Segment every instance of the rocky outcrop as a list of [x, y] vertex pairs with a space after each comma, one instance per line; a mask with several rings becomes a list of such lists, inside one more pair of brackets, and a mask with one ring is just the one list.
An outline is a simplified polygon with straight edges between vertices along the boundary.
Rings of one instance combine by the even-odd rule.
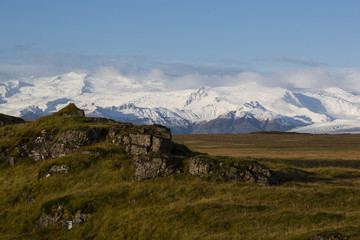
[[36, 161], [43, 161], [49, 159], [52, 155], [51, 150], [52, 146], [52, 142], [59, 130], [58, 128], [53, 128], [49, 130], [45, 129], [44, 129], [40, 132], [38, 136], [33, 140], [31, 149], [29, 155], [29, 157], [34, 159]]
[[180, 165], [180, 163], [175, 161], [172, 157], [171, 153], [173, 145], [171, 138], [171, 134], [170, 129], [159, 125], [145, 126], [135, 126], [131, 124], [125, 125], [117, 125], [110, 128], [107, 139], [115, 145], [122, 146], [125, 152], [133, 155], [133, 164], [135, 168], [135, 179], [140, 180], [151, 178], [154, 178], [158, 176], [166, 176], [175, 173]]
[[48, 214], [44, 212], [40, 215], [39, 220], [39, 227], [42, 228], [53, 225], [60, 224], [63, 228], [67, 229], [71, 229], [76, 228], [80, 226], [85, 223], [90, 216], [90, 214], [86, 214], [81, 211], [82, 210], [77, 210], [72, 218], [66, 218], [65, 215], [65, 209], [63, 205], [59, 205], [55, 211], [51, 212]]
[[[172, 137], [170, 129], [160, 125], [141, 126], [128, 123], [122, 123], [102, 118], [88, 118], [84, 116], [84, 111], [77, 108], [73, 103], [63, 109], [49, 116], [41, 118], [34, 123], [35, 128], [27, 131], [22, 131], [23, 137], [19, 134], [21, 141], [11, 149], [4, 147], [4, 152], [0, 151], [0, 159], [7, 160], [10, 165], [15, 165], [19, 158], [29, 157], [37, 161], [43, 161], [58, 158], [79, 150], [84, 151], [83, 147], [95, 144], [103, 141], [107, 141], [119, 147], [120, 152], [122, 150], [124, 154], [131, 154], [135, 171], [135, 179], [140, 180], [154, 178], [158, 176], [167, 176], [175, 173], [181, 171], [183, 158], [174, 157]], [[193, 175], [202, 177], [209, 174], [213, 174], [228, 181], [234, 181], [253, 182], [265, 185], [277, 184], [279, 181], [279, 176], [268, 168], [255, 162], [247, 162], [246, 164], [230, 160], [222, 161], [201, 157], [195, 157], [190, 160], [189, 172]], [[44, 172], [39, 173], [39, 179], [56, 174], [68, 173], [68, 167], [65, 165], [54, 165]], [[40, 131], [38, 126], [41, 126]]]
[[56, 138], [57, 134], [59, 130], [56, 128], [49, 130], [43, 129], [33, 142], [33, 146], [29, 156], [36, 161], [43, 161], [51, 158], [55, 158], [66, 155], [79, 149], [82, 147], [97, 143], [98, 142], [103, 141], [106, 137], [107, 132], [105, 128], [81, 128], [66, 130], [60, 133], [60, 135]]
[[65, 220], [65, 221], [62, 226], [67, 229], [73, 229], [79, 227], [83, 224], [87, 222], [87, 219], [92, 215], [90, 214], [86, 214], [81, 211], [82, 210], [77, 210], [75, 213], [73, 218], [71, 219]]
[[190, 159], [189, 164], [189, 173], [192, 175], [202, 177], [209, 175], [211, 175], [227, 181], [251, 182], [263, 185], [272, 185], [280, 183], [280, 178], [279, 174], [272, 171], [268, 168], [254, 161], [239, 162], [227, 158], [217, 159], [213, 159], [207, 156], [199, 156]]
[[347, 240], [351, 238], [340, 233], [333, 231], [326, 231], [315, 235], [311, 240]]
[[146, 127], [142, 126], [136, 126], [129, 124], [124, 125], [116, 125], [110, 128], [107, 138], [110, 141], [114, 144], [120, 146], [120, 145], [124, 147], [125, 152], [136, 155], [140, 155], [147, 154], [151, 152], [158, 153], [169, 156], [171, 153], [172, 146], [170, 129], [159, 125], [154, 125]]
[[[0, 149], [0, 162], [8, 162], [11, 166], [16, 164], [20, 158], [31, 158], [37, 161], [44, 161], [50, 159], [54, 159], [74, 152], [86, 146], [92, 145], [104, 141], [108, 141], [122, 148], [125, 154], [130, 154], [134, 156], [134, 164], [137, 170], [138, 179], [142, 179], [157, 175], [165, 175], [172, 171], [166, 169], [172, 160], [171, 153], [173, 144], [171, 140], [171, 134], [170, 129], [159, 125], [143, 126], [139, 126], [127, 123], [120, 123], [112, 120], [101, 118], [88, 118], [84, 116], [84, 111], [79, 109], [74, 104], [70, 104], [58, 112], [51, 115], [41, 118], [35, 122], [25, 126], [25, 131], [19, 131], [19, 133], [11, 129], [4, 129], [2, 136], [13, 135], [17, 136], [16, 145], [10, 148], [6, 146]], [[47, 172], [44, 176], [53, 174], [53, 172]]]
[[94, 144], [99, 142], [105, 140], [107, 132], [105, 128], [94, 128], [90, 129], [84, 128], [77, 129], [67, 130], [62, 132], [51, 148], [51, 158], [55, 158], [66, 155], [79, 149], [82, 147]]
[[133, 157], [133, 164], [135, 168], [135, 178], [138, 180], [142, 180], [152, 178], [159, 176], [168, 176], [180, 172], [181, 165], [181, 161], [174, 161], [174, 159], [160, 154], [150, 154], [148, 155], [141, 155]]
[[106, 139], [116, 145], [122, 146], [125, 152], [135, 155], [141, 155], [148, 154], [152, 152], [168, 156], [171, 154], [172, 143], [170, 130], [159, 125], [147, 126], [136, 126], [131, 124], [121, 123], [117, 123], [113, 121], [99, 118], [89, 118], [89, 121], [99, 123], [110, 123], [114, 125], [109, 128], [105, 126], [92, 128], [86, 127], [80, 127], [73, 129], [66, 130], [61, 132], [58, 128], [48, 129], [43, 129], [33, 141], [29, 156], [36, 161], [42, 161], [55, 158], [60, 157], [75, 151], [85, 146], [95, 144]]
[[59, 223], [62, 219], [64, 214], [64, 207], [61, 205], [59, 205], [57, 209], [54, 211], [48, 214], [47, 214], [43, 212], [40, 217], [39, 220], [39, 227], [43, 228], [44, 227], [45, 227]]
[[40, 172], [38, 178], [39, 179], [46, 178], [44, 177], [49, 177], [54, 174], [67, 174], [69, 170], [69, 167], [65, 164], [61, 164], [59, 165], [52, 165], [48, 170], [44, 172]]

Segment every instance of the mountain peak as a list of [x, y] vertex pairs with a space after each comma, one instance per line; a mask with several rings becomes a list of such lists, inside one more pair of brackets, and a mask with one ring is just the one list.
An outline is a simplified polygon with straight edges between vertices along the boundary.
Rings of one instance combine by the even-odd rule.
[[[105, 74], [93, 76], [85, 73], [70, 72], [66, 74], [46, 77], [37, 77], [29, 79], [28, 83], [16, 80], [0, 83], [0, 105], [2, 113], [15, 116], [20, 116], [26, 120], [34, 120], [53, 113], [70, 102], [75, 102], [84, 109], [88, 116], [95, 116], [109, 118], [119, 121], [129, 121], [135, 124], [143, 124], [158, 123], [170, 127], [178, 133], [187, 133], [194, 132], [199, 125], [215, 119], [256, 119], [260, 121], [272, 121], [272, 119], [286, 119], [292, 121], [294, 127], [317, 123], [321, 124], [336, 120], [337, 129], [343, 129], [343, 126], [338, 124], [342, 121], [358, 122], [360, 118], [360, 94], [348, 92], [338, 88], [316, 89], [290, 89], [271, 87], [265, 87], [254, 82], [230, 86], [215, 87], [201, 86], [199, 88], [175, 91], [153, 92], [150, 88], [139, 91], [139, 84], [135, 84], [127, 79], [113, 79]], [[74, 104], [70, 104], [54, 116], [84, 115], [83, 111], [77, 108]], [[134, 84], [133, 88], [127, 84]]]
[[241, 106], [235, 111], [234, 116], [236, 118], [241, 118], [246, 117], [255, 118], [261, 120], [272, 120], [280, 117], [279, 115], [265, 108], [257, 101], [253, 101], [245, 103]]
[[208, 96], [208, 94], [205, 90], [205, 88], [206, 87], [202, 86], [194, 92], [190, 94], [189, 98], [187, 99], [185, 104], [184, 107], [185, 107], [191, 104], [191, 103], [200, 101], [202, 98]]
[[260, 109], [264, 111], [268, 111], [257, 101], [252, 101], [250, 102], [244, 103], [243, 106], [240, 107], [239, 110], [246, 110], [250, 109], [248, 110], [255, 109]]

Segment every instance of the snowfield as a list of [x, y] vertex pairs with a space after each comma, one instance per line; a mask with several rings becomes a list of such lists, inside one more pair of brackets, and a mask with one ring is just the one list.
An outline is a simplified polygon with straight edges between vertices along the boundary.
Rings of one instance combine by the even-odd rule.
[[[0, 112], [10, 115], [17, 116], [30, 120], [49, 114], [62, 108], [70, 102], [74, 102], [77, 106], [83, 109], [88, 116], [94, 116], [111, 118], [118, 121], [128, 121], [137, 124], [149, 124], [158, 123], [169, 127], [176, 133], [209, 133], [205, 128], [218, 128], [216, 132], [233, 131], [231, 133], [246, 132], [246, 126], [252, 125], [249, 129], [278, 130], [285, 130], [308, 133], [327, 133], [331, 134], [346, 133], [360, 133], [360, 95], [348, 92], [339, 88], [315, 89], [288, 89], [262, 86], [254, 82], [230, 87], [202, 87], [195, 89], [172, 91], [166, 91], [161, 88], [158, 83], [144, 84], [133, 79], [125, 78], [112, 78], [97, 76], [81, 73], [70, 72], [59, 76], [21, 79], [0, 83]], [[238, 128], [229, 128], [226, 124], [238, 124]], [[196, 130], [200, 125], [202, 130], [200, 132]]]

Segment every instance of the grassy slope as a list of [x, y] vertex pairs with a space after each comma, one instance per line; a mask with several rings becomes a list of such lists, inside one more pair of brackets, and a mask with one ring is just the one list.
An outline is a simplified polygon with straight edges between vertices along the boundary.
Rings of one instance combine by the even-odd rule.
[[[113, 153], [87, 168], [79, 167], [66, 175], [55, 175], [42, 180], [37, 180], [37, 173], [47, 162], [36, 164], [19, 164], [12, 168], [2, 167], [0, 181], [1, 194], [0, 203], [1, 236], [5, 239], [17, 238], [22, 239], [141, 239], [304, 239], [323, 229], [336, 229], [349, 234], [359, 234], [358, 222], [360, 221], [360, 188], [350, 179], [338, 178], [331, 171], [319, 172], [320, 176], [327, 177], [326, 181], [313, 180], [313, 182], [291, 182], [281, 186], [265, 187], [249, 184], [210, 182], [184, 174], [177, 176], [139, 182], [135, 182], [131, 173], [132, 168], [128, 160], [118, 153]], [[91, 203], [96, 212], [84, 226], [70, 231], [55, 227], [40, 229], [36, 227], [37, 219], [45, 205], [50, 202], [66, 196], [73, 200], [69, 203], [74, 209], [86, 203]], [[34, 189], [35, 201], [28, 203], [20, 197], [24, 189]], [[73, 160], [79, 161], [79, 155], [73, 153]], [[359, 175], [359, 171], [346, 169]]]
[[[275, 169], [290, 173], [292, 180], [280, 186], [261, 186], [250, 184], [217, 182], [212, 180], [204, 180], [185, 173], [170, 177], [164, 177], [138, 182], [134, 180], [131, 160], [118, 149], [104, 142], [88, 148], [102, 152], [100, 156], [83, 154], [77, 152], [61, 158], [39, 163], [23, 161], [10, 168], [7, 164], [0, 165], [0, 239], [306, 239], [323, 230], [334, 229], [351, 236], [351, 239], [360, 239], [360, 178], [359, 161], [355, 158], [351, 161], [328, 158], [308, 159], [289, 158], [283, 159], [273, 158], [269, 159], [263, 147], [256, 150], [255, 144], [250, 148], [265, 155], [259, 161]], [[90, 208], [93, 214], [87, 223], [77, 229], [66, 230], [56, 226], [39, 229], [37, 226], [40, 213], [48, 210], [57, 202], [65, 203], [69, 216], [77, 209], [85, 207]], [[67, 162], [70, 166], [70, 173], [62, 175], [55, 175], [38, 181], [38, 173], [55, 162]], [[190, 148], [210, 153], [215, 148], [211, 147], [204, 151], [209, 141], [213, 141], [214, 135], [208, 135], [194, 144], [189, 143]], [[45, 118], [34, 125], [20, 125], [22, 132], [44, 127], [43, 122], [50, 122]], [[237, 149], [228, 138], [226, 144], [212, 145], [224, 152]], [[24, 193], [32, 192], [33, 201], [28, 203]], [[174, 139], [181, 143], [188, 143], [181, 136], [175, 135]], [[60, 128], [65, 127], [59, 119], [53, 123]], [[292, 142], [298, 149], [298, 144], [304, 144], [303, 139]], [[278, 141], [278, 136], [272, 135], [267, 141]], [[71, 126], [82, 124], [69, 119]], [[191, 140], [197, 136], [188, 136]]]
[[15, 124], [24, 122], [24, 120], [20, 118], [7, 115], [0, 113], [0, 126], [4, 124], [4, 125], [11, 124]]

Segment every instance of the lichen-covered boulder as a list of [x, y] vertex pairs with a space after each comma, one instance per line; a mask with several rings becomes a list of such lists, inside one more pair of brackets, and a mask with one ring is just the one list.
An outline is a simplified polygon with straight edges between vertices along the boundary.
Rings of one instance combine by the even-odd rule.
[[229, 159], [231, 158], [219, 157], [218, 159], [207, 156], [196, 156], [198, 157], [191, 158], [189, 162], [189, 173], [192, 175], [202, 177], [209, 175], [217, 176], [219, 178], [228, 181], [251, 182], [256, 183], [262, 185], [272, 185], [280, 183], [280, 177], [278, 173], [274, 172], [267, 167], [258, 163], [254, 161], [247, 161], [241, 162]]
[[54, 174], [64, 174], [68, 173], [69, 169], [69, 167], [65, 164], [54, 164], [56, 165], [52, 165], [48, 170], [44, 172], [40, 172], [38, 178], [41, 179], [47, 177], [49, 177]]
[[[58, 158], [77, 151], [87, 154], [88, 150], [82, 149], [87, 146], [107, 141], [119, 147], [118, 151], [128, 155], [133, 158], [133, 164], [135, 168], [135, 177], [139, 180], [173, 174], [181, 163], [173, 163], [177, 159], [172, 156], [173, 143], [171, 140], [172, 135], [170, 129], [160, 125], [136, 125], [129, 123], [123, 123], [103, 118], [89, 118], [84, 116], [84, 111], [79, 109], [73, 104], [69, 104], [68, 106], [59, 111], [48, 116], [45, 116], [32, 123], [26, 124], [26, 131], [21, 130], [17, 132], [9, 128], [2, 129], [1, 135], [17, 136], [13, 144], [6, 146], [0, 146], [0, 163], [7, 161], [10, 165], [14, 165], [22, 158], [31, 158], [36, 161], [43, 161]], [[56, 165], [56, 164], [38, 174], [39, 179], [53, 175], [67, 173], [69, 169], [66, 165]]]
[[214, 164], [215, 164], [214, 162], [206, 161], [198, 157], [196, 157], [189, 160], [189, 172], [190, 174], [195, 176], [204, 177], [205, 175], [213, 173]]
[[154, 178], [158, 176], [167, 176], [179, 171], [180, 161], [176, 163], [176, 159], [172, 157], [173, 142], [171, 140], [171, 134], [170, 129], [159, 125], [143, 126], [135, 126], [131, 124], [122, 124], [111, 127], [107, 136], [107, 140], [118, 146], [122, 146], [125, 152], [133, 155], [133, 163], [135, 170], [135, 179], [140, 180], [151, 178]]
[[64, 207], [61, 205], [59, 205], [56, 210], [48, 214], [44, 213], [44, 212], [40, 215], [39, 222], [39, 227], [43, 228], [44, 227], [45, 227], [59, 223], [62, 219], [64, 214]]
[[105, 140], [107, 132], [106, 128], [82, 128], [72, 129], [66, 130], [60, 133], [58, 137], [56, 137], [59, 131], [57, 128], [54, 128], [50, 130], [43, 129], [40, 133], [35, 139], [32, 144], [32, 149], [29, 155], [32, 158], [36, 161], [46, 161], [44, 160], [60, 157], [75, 151], [82, 147], [90, 145]]
[[66, 155], [79, 149], [82, 147], [94, 144], [101, 141], [105, 140], [107, 132], [105, 128], [93, 128], [89, 129], [85, 128], [80, 128], [78, 129], [73, 129], [62, 132], [51, 148], [51, 158], [55, 158]]
[[36, 161], [43, 161], [48, 159], [51, 158], [52, 152], [51, 154], [52, 142], [59, 130], [58, 128], [52, 128], [51, 130], [43, 129], [37, 137], [30, 143], [32, 146], [31, 150], [28, 156], [32, 158]]
[[58, 224], [62, 227], [66, 229], [73, 229], [79, 227], [83, 224], [86, 223], [91, 214], [87, 214], [85, 213], [81, 210], [77, 210], [74, 215], [75, 216], [66, 218], [65, 213], [65, 209], [63, 205], [59, 205], [56, 210], [49, 213], [44, 212], [40, 215], [39, 220], [39, 227], [42, 228], [49, 226]]
[[133, 160], [133, 164], [135, 169], [135, 176], [136, 180], [142, 180], [152, 178], [159, 176], [166, 176], [174, 174], [179, 170], [180, 162], [177, 162], [172, 159], [170, 159], [166, 156], [158, 154], [150, 154], [144, 155], [134, 156]]
[[107, 139], [114, 144], [119, 146], [123, 146], [125, 152], [135, 155], [135, 156], [148, 154], [152, 152], [154, 153], [158, 153], [163, 155], [170, 156], [173, 144], [171, 140], [171, 134], [170, 129], [159, 125], [145, 126], [135, 126], [131, 124], [123, 124], [111, 127], [107, 136]]
[[81, 211], [82, 210], [77, 210], [73, 217], [74, 218], [68, 219], [63, 219], [62, 223], [62, 227], [66, 229], [74, 229], [79, 227], [83, 224], [87, 222], [88, 218], [92, 215], [88, 214], [86, 214]]

